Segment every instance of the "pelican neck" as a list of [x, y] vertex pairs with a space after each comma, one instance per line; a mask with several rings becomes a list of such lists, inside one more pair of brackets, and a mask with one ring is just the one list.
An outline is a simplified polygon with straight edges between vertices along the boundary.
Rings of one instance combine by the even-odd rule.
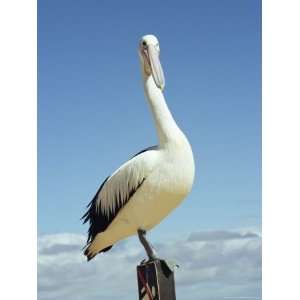
[[182, 135], [181, 131], [177, 125], [168, 107], [163, 94], [161, 90], [156, 85], [152, 76], [147, 76], [149, 77], [144, 77], [144, 88], [145, 92], [154, 120], [160, 145], [163, 145], [173, 140]]

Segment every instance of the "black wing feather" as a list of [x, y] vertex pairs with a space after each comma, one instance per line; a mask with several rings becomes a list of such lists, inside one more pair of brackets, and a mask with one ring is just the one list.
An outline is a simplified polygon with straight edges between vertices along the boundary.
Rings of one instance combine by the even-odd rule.
[[[86, 247], [91, 243], [98, 233], [105, 231], [106, 229], [116, 216], [121, 209], [130, 199], [133, 195], [143, 183], [146, 178], [143, 178], [139, 184], [135, 188], [130, 190], [127, 199], [121, 199], [121, 195], [115, 195], [119, 199], [115, 199], [117, 204], [115, 210], [108, 216], [102, 213], [101, 209], [96, 209], [96, 205], [98, 197], [103, 187], [107, 181], [110, 177], [109, 175], [101, 185], [93, 198], [87, 206], [87, 212], [82, 216], [83, 224], [89, 222], [88, 236], [87, 241]], [[131, 159], [147, 151], [157, 149], [157, 146], [151, 146], [141, 151], [134, 155]], [[100, 251], [101, 252], [105, 252], [111, 249], [113, 245], [110, 246]]]
[[[88, 230], [87, 247], [91, 243], [98, 233], [105, 231], [106, 229], [116, 216], [121, 209], [130, 199], [133, 195], [143, 183], [146, 179], [144, 177], [139, 184], [135, 188], [130, 190], [127, 199], [121, 201], [120, 195], [115, 196], [118, 198], [116, 202], [117, 204], [115, 210], [108, 216], [104, 214], [100, 209], [96, 210], [96, 203], [100, 192], [106, 182], [110, 178], [107, 177], [100, 187], [95, 195], [92, 200], [87, 207], [88, 209], [81, 219], [83, 219], [84, 224], [88, 222], [90, 226]], [[100, 251], [101, 252], [105, 252], [111, 249], [112, 245]]]
[[108, 176], [101, 185], [100, 187], [93, 198], [87, 206], [87, 212], [83, 215], [81, 219], [83, 219], [83, 224], [87, 223], [89, 221], [90, 226], [88, 230], [88, 235], [87, 244], [88, 244], [93, 240], [97, 233], [104, 231], [107, 227], [108, 226], [106, 218], [106, 216], [101, 216], [96, 213], [96, 202], [99, 194], [107, 180], [111, 177], [109, 176]]
[[151, 146], [144, 149], [138, 152], [138, 153], [131, 157], [131, 159], [143, 153], [148, 151], [157, 149], [158, 146], [156, 144], [155, 146]]

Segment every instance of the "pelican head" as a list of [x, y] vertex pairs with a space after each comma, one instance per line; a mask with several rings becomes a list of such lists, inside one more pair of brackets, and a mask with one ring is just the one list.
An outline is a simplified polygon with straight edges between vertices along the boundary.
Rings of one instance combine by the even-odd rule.
[[164, 75], [161, 64], [159, 58], [160, 51], [158, 39], [153, 35], [146, 35], [142, 37], [142, 38], [139, 44], [139, 55], [141, 60], [142, 68], [145, 77], [147, 77], [152, 75], [155, 83], [158, 88], [162, 90], [164, 89], [165, 83]]

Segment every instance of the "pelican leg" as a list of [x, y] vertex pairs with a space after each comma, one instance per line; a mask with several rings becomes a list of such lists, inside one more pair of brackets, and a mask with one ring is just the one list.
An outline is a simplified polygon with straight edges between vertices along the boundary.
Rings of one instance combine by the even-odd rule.
[[146, 231], [141, 229], [138, 229], [138, 235], [139, 239], [143, 246], [149, 258], [149, 260], [153, 260], [157, 259], [156, 255], [154, 253], [153, 249], [150, 244], [147, 240], [145, 236], [146, 236]]

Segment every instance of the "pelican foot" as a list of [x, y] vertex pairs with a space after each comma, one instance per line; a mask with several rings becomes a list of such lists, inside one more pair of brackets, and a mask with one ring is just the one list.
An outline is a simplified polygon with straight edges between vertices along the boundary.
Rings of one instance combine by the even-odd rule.
[[158, 261], [159, 261], [163, 268], [167, 269], [168, 271], [173, 273], [178, 267], [179, 269], [179, 265], [174, 262], [175, 261], [169, 260], [161, 259], [157, 257], [154, 257], [156, 258], [145, 260], [147, 259], [142, 260], [140, 264], [142, 265], [153, 262]]
[[175, 270], [175, 269], [179, 268], [179, 265], [174, 262], [175, 261], [170, 260], [166, 260], [160, 259], [161, 263], [167, 268], [168, 268], [169, 271], [173, 273]]
[[142, 229], [137, 230], [139, 239], [143, 246], [147, 254], [148, 258], [148, 260], [144, 259], [141, 263], [142, 264], [146, 264], [150, 262], [159, 261], [162, 265], [163, 267], [167, 268], [170, 272], [174, 272], [176, 268], [179, 268], [179, 265], [175, 263], [175, 262], [171, 260], [167, 260], [159, 258], [155, 253], [153, 248], [147, 240], [146, 237], [146, 231]]

